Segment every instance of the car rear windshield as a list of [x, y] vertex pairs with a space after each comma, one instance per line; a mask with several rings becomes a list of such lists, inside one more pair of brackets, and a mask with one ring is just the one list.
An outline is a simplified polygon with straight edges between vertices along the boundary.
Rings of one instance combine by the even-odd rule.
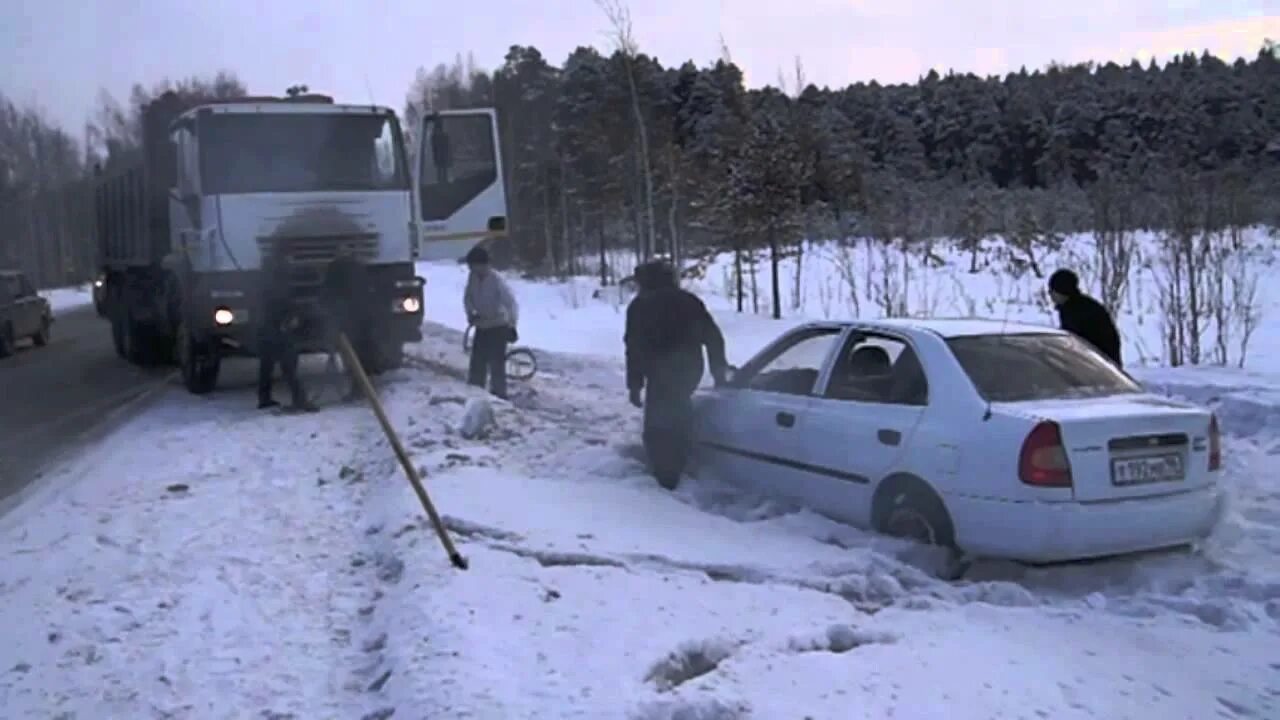
[[1013, 334], [958, 337], [947, 340], [951, 350], [981, 395], [990, 402], [1013, 402], [1050, 399], [1089, 398], [1142, 392], [1142, 387], [1125, 374], [1090, 344], [1072, 335], [1040, 334]]

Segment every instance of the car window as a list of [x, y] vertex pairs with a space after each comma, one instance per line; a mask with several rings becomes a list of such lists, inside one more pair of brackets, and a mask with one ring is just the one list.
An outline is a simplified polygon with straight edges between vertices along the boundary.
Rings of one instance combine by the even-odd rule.
[[834, 349], [841, 333], [838, 328], [825, 328], [804, 333], [785, 346], [774, 351], [760, 363], [744, 369], [741, 379], [736, 380], [735, 384], [753, 390], [798, 395], [812, 394], [820, 372]]
[[17, 278], [17, 286], [16, 295], [21, 298], [25, 298], [35, 296], [36, 292], [25, 275], [19, 275]]
[[913, 348], [902, 339], [874, 334], [854, 333], [847, 341], [839, 354], [823, 396], [829, 399], [887, 404], [916, 405], [927, 405], [928, 386], [923, 369]]
[[1040, 334], [960, 337], [949, 339], [948, 344], [959, 363], [984, 398], [992, 402], [1012, 402], [1047, 399], [1089, 398], [1142, 392], [1142, 387], [1126, 375], [1090, 344], [1072, 335]]

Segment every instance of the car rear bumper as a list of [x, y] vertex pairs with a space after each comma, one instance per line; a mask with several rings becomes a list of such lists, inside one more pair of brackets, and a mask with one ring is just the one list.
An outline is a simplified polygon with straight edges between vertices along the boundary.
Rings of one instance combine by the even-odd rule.
[[1212, 487], [1167, 496], [1088, 504], [1072, 502], [1009, 502], [952, 495], [945, 499], [956, 529], [957, 542], [964, 551], [975, 556], [996, 557], [1035, 563], [1061, 562], [1140, 552], [1184, 545], [1207, 537], [1216, 526], [1222, 512], [1223, 494], [1219, 488]]

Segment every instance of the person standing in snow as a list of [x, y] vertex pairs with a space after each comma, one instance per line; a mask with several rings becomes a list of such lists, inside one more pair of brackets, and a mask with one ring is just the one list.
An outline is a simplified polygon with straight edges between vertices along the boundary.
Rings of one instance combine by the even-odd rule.
[[491, 266], [489, 254], [484, 248], [477, 246], [464, 257], [470, 272], [464, 292], [464, 308], [469, 322], [475, 329], [470, 356], [468, 382], [473, 385], [485, 388], [487, 375], [489, 390], [495, 397], [507, 399], [506, 357], [508, 344], [517, 342], [518, 304], [507, 283]]
[[257, 335], [259, 364], [257, 389], [259, 409], [275, 408], [279, 405], [272, 397], [274, 367], [278, 364], [291, 393], [292, 409], [300, 411], [312, 411], [316, 408], [311, 404], [297, 375], [298, 357], [294, 335], [301, 327], [301, 317], [290, 296], [291, 284], [286, 254], [283, 246], [278, 243], [264, 260], [260, 271], [259, 304], [261, 315]]
[[630, 403], [644, 410], [643, 442], [653, 473], [664, 488], [675, 489], [690, 456], [693, 417], [692, 396], [700, 383], [704, 372], [703, 352], [705, 347], [713, 379], [718, 387], [724, 383], [728, 367], [723, 335], [702, 301], [692, 293], [679, 288], [673, 267], [663, 261], [655, 261], [639, 266], [634, 273], [639, 292], [628, 306], [624, 338], [627, 381]]
[[1109, 312], [1098, 300], [1080, 291], [1078, 274], [1068, 269], [1059, 269], [1052, 274], [1049, 280], [1049, 294], [1058, 312], [1061, 328], [1089, 342], [1118, 366], [1122, 367], [1120, 334]]

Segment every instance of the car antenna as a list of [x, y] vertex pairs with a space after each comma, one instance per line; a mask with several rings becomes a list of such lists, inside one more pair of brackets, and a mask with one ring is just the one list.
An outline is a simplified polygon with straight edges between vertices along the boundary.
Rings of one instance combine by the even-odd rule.
[[[1002, 347], [1005, 339], [1009, 320], [1009, 316], [1012, 304], [1008, 299], [1006, 299], [1004, 313], [1000, 327], [998, 347]], [[991, 398], [986, 398], [986, 405], [982, 419], [983, 423], [989, 421], [993, 415]]]
[[363, 72], [363, 78], [369, 101], [370, 108], [376, 110], [377, 107], [367, 71]]

